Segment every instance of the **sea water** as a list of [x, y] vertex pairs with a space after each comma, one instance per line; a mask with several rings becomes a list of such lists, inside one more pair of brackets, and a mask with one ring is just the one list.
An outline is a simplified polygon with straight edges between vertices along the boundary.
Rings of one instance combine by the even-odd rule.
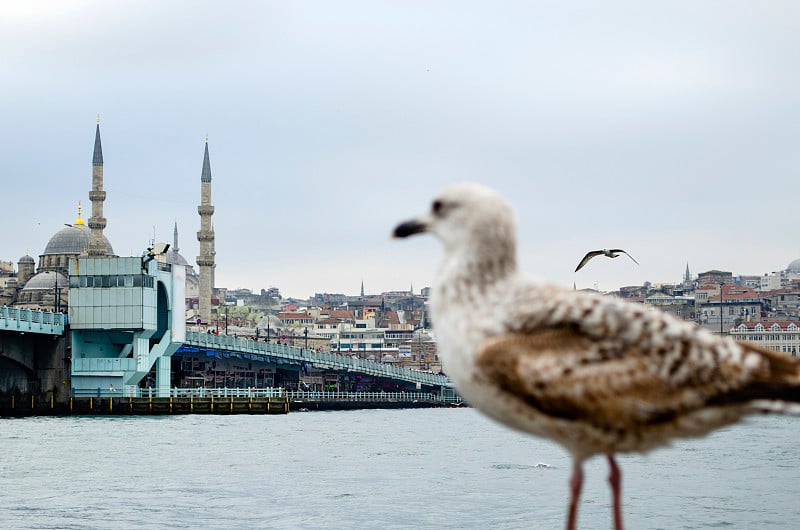
[[[293, 412], [287, 415], [26, 418], [0, 420], [0, 527], [17, 529], [240, 528], [441, 528], [556, 529], [565, 526], [571, 459], [559, 446], [500, 427], [472, 409], [417, 409], [332, 412]], [[625, 521], [629, 529], [694, 529], [707, 528], [800, 529], [800, 436], [800, 418], [768, 416], [647, 454], [621, 456]], [[598, 457], [585, 464], [586, 480], [580, 507], [579, 528], [611, 528], [611, 514], [606, 461]]]

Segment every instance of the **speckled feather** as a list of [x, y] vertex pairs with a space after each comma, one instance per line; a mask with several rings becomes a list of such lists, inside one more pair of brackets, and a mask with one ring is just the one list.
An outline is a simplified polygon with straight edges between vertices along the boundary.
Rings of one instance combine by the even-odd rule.
[[800, 400], [800, 365], [795, 359], [728, 339], [722, 339], [670, 315], [616, 299], [583, 293], [528, 278], [517, 271], [514, 217], [509, 206], [493, 192], [477, 185], [460, 185], [447, 189], [435, 201], [433, 211], [419, 221], [445, 244], [445, 255], [431, 298], [431, 314], [445, 370], [469, 402], [493, 418], [515, 428], [554, 440], [567, 447], [578, 461], [596, 454], [649, 450], [676, 437], [698, 436], [735, 421], [755, 409], [749, 404], [756, 399]]

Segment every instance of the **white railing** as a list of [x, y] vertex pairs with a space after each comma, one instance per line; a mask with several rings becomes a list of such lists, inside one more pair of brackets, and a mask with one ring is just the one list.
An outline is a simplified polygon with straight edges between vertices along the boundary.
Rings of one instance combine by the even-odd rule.
[[67, 318], [65, 314], [56, 312], [1, 306], [0, 309], [0, 329], [27, 331], [35, 333], [57, 334], [58, 335], [63, 334]]
[[413, 392], [326, 392], [304, 391], [292, 391], [286, 394], [293, 401], [374, 401], [391, 402], [442, 401], [439, 396], [431, 393]]
[[[308, 401], [387, 402], [417, 402], [421, 401], [445, 403], [460, 402], [462, 398], [441, 396], [432, 393], [418, 392], [354, 392], [288, 391], [282, 388], [171, 388], [167, 397], [178, 398], [270, 398], [285, 397], [292, 401]], [[132, 398], [158, 398], [156, 389], [150, 388], [145, 389], [134, 386], [127, 386], [122, 389], [100, 389], [90, 390], [86, 389], [73, 391], [73, 397]]]

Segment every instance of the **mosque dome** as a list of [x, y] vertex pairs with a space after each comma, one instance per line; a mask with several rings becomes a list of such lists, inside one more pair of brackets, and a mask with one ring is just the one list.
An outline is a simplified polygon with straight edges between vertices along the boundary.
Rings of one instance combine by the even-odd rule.
[[26, 255], [21, 257], [18, 261], [19, 264], [24, 264], [26, 263], [35, 264], [35, 260], [31, 256], [26, 254]]
[[793, 261], [787, 266], [787, 272], [800, 274], [800, 259], [797, 259]]
[[199, 282], [199, 279], [192, 265], [180, 254], [178, 244], [178, 232], [177, 221], [174, 227], [174, 240], [172, 245], [165, 256], [166, 262], [169, 264], [174, 264], [186, 266], [186, 276], [188, 281], [195, 283]]
[[166, 262], [170, 264], [174, 264], [188, 266], [189, 264], [185, 258], [176, 250], [172, 248], [166, 253]]
[[24, 291], [41, 290], [52, 290], [57, 285], [61, 287], [67, 287], [68, 280], [66, 276], [60, 273], [52, 271], [44, 271], [36, 274], [26, 283], [22, 290]]
[[[84, 254], [89, 245], [90, 229], [86, 226], [82, 224], [75, 224], [62, 229], [53, 236], [46, 246], [43, 255], [77, 255]], [[103, 235], [103, 240], [106, 250], [106, 255], [114, 255], [111, 245], [107, 238]]]

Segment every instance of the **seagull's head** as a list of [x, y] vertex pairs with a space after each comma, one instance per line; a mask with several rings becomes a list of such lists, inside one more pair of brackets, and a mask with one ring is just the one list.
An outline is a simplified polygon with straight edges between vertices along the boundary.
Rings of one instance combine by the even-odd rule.
[[515, 245], [515, 222], [513, 210], [504, 199], [494, 191], [482, 185], [471, 183], [463, 183], [446, 188], [434, 198], [428, 211], [420, 216], [402, 223], [395, 228], [393, 237], [402, 238], [421, 233], [431, 233], [441, 240], [448, 252], [480, 252], [491, 248], [496, 252], [510, 251], [513, 257]]

